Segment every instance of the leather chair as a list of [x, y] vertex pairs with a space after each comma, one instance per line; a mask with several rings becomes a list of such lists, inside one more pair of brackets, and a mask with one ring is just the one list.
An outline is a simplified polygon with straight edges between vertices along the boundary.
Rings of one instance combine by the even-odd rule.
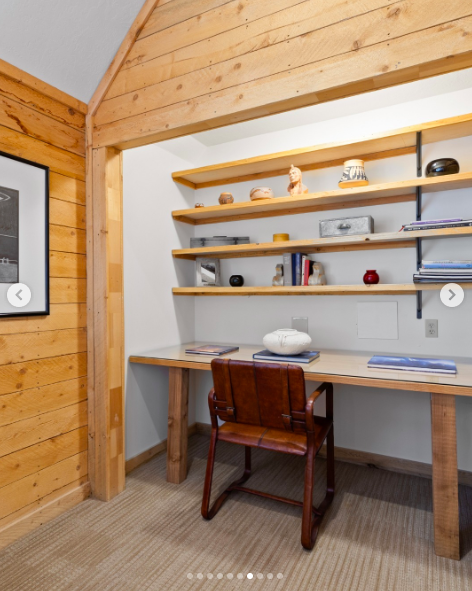
[[[301, 542], [304, 548], [311, 550], [315, 542], [321, 521], [334, 496], [333, 385], [325, 382], [306, 400], [303, 368], [294, 365], [238, 361], [218, 358], [211, 362], [214, 386], [208, 395], [212, 429], [201, 511], [204, 519], [212, 519], [233, 491], [245, 492], [302, 507], [302, 525]], [[303, 503], [241, 486], [251, 475], [251, 447], [306, 457]], [[231, 484], [216, 500], [210, 509], [210, 500], [216, 445], [219, 440], [245, 446], [245, 468], [242, 477]], [[318, 508], [313, 507], [313, 483], [315, 458], [325, 440], [327, 440], [327, 490], [325, 498]], [[314, 402], [325, 390], [326, 394], [326, 418], [312, 415]], [[226, 422], [222, 425], [218, 425], [218, 418]]]

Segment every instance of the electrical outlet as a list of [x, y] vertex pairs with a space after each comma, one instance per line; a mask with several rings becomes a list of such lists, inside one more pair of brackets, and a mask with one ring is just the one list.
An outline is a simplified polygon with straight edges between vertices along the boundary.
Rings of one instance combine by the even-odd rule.
[[436, 319], [426, 319], [425, 322], [425, 336], [428, 338], [438, 338], [438, 320]]
[[292, 317], [292, 328], [301, 332], [308, 333], [308, 317]]

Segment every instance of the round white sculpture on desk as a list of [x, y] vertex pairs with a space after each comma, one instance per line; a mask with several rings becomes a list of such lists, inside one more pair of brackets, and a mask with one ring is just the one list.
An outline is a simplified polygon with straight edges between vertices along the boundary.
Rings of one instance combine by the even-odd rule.
[[263, 343], [266, 348], [273, 353], [280, 355], [297, 355], [306, 350], [312, 341], [311, 337], [307, 334], [293, 329], [280, 329], [264, 336]]

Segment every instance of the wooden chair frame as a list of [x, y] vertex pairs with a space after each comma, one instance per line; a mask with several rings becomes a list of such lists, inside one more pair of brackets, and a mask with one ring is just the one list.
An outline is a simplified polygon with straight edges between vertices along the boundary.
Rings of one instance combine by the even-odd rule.
[[302, 502], [241, 486], [251, 477], [251, 446], [245, 446], [245, 465], [243, 475], [227, 487], [218, 497], [210, 508], [210, 500], [218, 434], [217, 400], [214, 388], [209, 393], [209, 403], [212, 431], [205, 478], [201, 513], [205, 519], [210, 520], [214, 517], [231, 493], [235, 491], [243, 492], [301, 507], [302, 511], [302, 523], [301, 542], [303, 547], [308, 550], [312, 549], [315, 543], [321, 522], [334, 496], [335, 477], [334, 472], [334, 430], [332, 424], [326, 438], [327, 444], [327, 484], [326, 495], [319, 507], [313, 506], [313, 488], [315, 461], [318, 451], [315, 447], [315, 432], [316, 426], [313, 413], [314, 403], [322, 393], [326, 391], [326, 418], [333, 420], [333, 385], [329, 383], [322, 383], [307, 400], [305, 407], [305, 418], [307, 430], [307, 447], [304, 486], [304, 497]]

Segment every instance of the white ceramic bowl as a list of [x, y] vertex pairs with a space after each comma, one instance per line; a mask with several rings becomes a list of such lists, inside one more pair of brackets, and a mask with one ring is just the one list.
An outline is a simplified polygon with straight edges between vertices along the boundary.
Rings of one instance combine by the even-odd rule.
[[256, 187], [251, 190], [250, 195], [250, 199], [253, 200], [265, 199], [274, 198], [274, 195], [272, 189], [268, 187]]
[[311, 337], [307, 334], [293, 329], [280, 329], [264, 336], [263, 341], [264, 347], [273, 353], [280, 355], [297, 355], [305, 351], [312, 341]]

